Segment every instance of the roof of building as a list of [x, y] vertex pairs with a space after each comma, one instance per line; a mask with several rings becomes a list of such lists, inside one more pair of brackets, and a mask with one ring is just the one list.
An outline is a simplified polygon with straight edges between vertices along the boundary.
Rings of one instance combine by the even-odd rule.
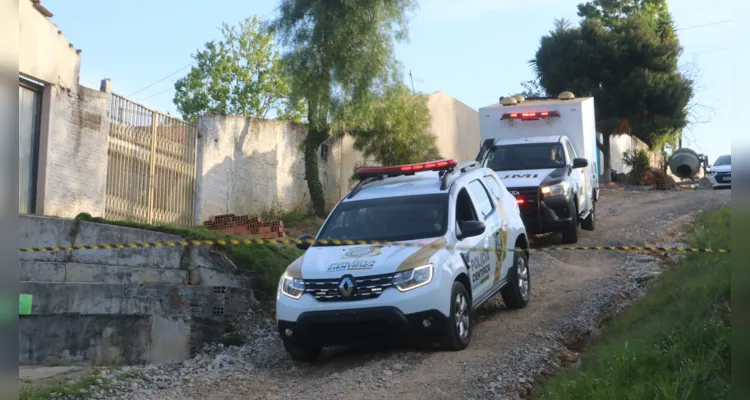
[[33, 7], [43, 15], [48, 18], [51, 18], [53, 15], [50, 11], [43, 6], [41, 5], [41, 1], [39, 0], [30, 0], [33, 5]]

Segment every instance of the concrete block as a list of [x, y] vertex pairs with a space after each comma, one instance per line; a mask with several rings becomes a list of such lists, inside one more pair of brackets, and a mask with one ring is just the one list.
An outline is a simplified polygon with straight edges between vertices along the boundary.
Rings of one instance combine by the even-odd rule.
[[174, 317], [152, 316], [151, 321], [151, 344], [148, 356], [149, 362], [161, 364], [184, 360], [190, 358], [191, 350], [190, 346], [191, 338], [191, 324], [189, 318], [179, 317]]
[[145, 268], [91, 264], [46, 262], [38, 261], [21, 261], [20, 265], [21, 269], [20, 281], [39, 282], [49, 282], [131, 284], [164, 284], [183, 285], [188, 284], [188, 271], [179, 269], [153, 268]]
[[223, 317], [231, 313], [235, 314], [253, 307], [255, 303], [252, 291], [234, 288], [205, 286], [118, 284], [92, 283], [59, 283], [21, 282], [21, 292], [34, 296], [32, 315], [80, 314], [112, 314], [121, 315], [146, 314], [166, 316], [177, 315], [190, 315], [204, 317]]
[[24, 365], [129, 365], [151, 363], [165, 363], [184, 360], [190, 357], [191, 321], [190, 316], [172, 317], [141, 315], [34, 315], [19, 317], [19, 364]]
[[[185, 249], [181, 247], [154, 247], [150, 248], [99, 250], [73, 251], [70, 260], [74, 262], [93, 264], [103, 264], [127, 266], [157, 268], [161, 267], [172, 268], [179, 268], [185, 253]], [[156, 232], [131, 228], [85, 222], [81, 222], [75, 241], [75, 245], [104, 244], [118, 244], [148, 242], [181, 241], [182, 237]]]
[[19, 317], [19, 365], [71, 365], [92, 364], [96, 365], [121, 364], [140, 364], [149, 362], [151, 343], [152, 317], [147, 315], [33, 315]]
[[52, 282], [66, 282], [66, 263], [62, 262], [27, 261], [20, 261], [20, 268], [19, 281]]

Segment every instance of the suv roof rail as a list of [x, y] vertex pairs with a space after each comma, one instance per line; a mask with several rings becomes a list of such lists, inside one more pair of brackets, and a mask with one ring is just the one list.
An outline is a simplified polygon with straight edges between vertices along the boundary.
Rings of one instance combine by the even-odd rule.
[[458, 165], [457, 169], [458, 169], [463, 173], [476, 169], [480, 167], [479, 162], [475, 161], [468, 161]]
[[385, 175], [369, 177], [359, 181], [347, 196], [348, 200], [352, 198], [359, 192], [368, 184], [378, 181], [382, 180], [387, 176]]
[[462, 174], [467, 173], [480, 168], [480, 164], [476, 161], [469, 161], [461, 164], [457, 166], [455, 170], [444, 174], [441, 178], [441, 185], [440, 189], [441, 191], [449, 189], [452, 184], [459, 178], [460, 178]]

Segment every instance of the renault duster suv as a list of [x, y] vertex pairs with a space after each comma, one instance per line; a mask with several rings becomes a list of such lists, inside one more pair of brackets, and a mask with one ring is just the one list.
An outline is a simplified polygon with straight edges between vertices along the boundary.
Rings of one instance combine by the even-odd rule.
[[[524, 308], [530, 298], [528, 240], [517, 202], [490, 168], [481, 168], [476, 161], [458, 165], [454, 159], [391, 167], [361, 168], [356, 172], [360, 182], [335, 207], [311, 244], [299, 244], [306, 252], [289, 266], [279, 281], [276, 310], [278, 328], [286, 350], [294, 360], [314, 361], [324, 346], [343, 345], [372, 340], [393, 339], [422, 344], [440, 343], [445, 349], [462, 350], [469, 345], [472, 329], [472, 312], [499, 292], [508, 308]], [[309, 234], [298, 239], [313, 239]]]

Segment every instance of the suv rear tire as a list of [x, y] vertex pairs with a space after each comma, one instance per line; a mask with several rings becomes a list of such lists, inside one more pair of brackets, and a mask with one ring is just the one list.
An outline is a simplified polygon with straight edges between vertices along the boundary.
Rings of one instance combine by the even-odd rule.
[[501, 296], [506, 306], [511, 309], [520, 309], [526, 307], [531, 297], [531, 287], [530, 272], [528, 262], [528, 257], [525, 252], [516, 251], [514, 254], [514, 261], [513, 266], [509, 272], [508, 284], [501, 290]]
[[452, 286], [450, 313], [443, 335], [442, 346], [445, 350], [457, 351], [465, 349], [469, 345], [472, 331], [472, 322], [471, 303], [467, 288], [460, 281], [455, 281]]
[[284, 343], [284, 347], [291, 359], [295, 361], [312, 362], [316, 361], [319, 357], [322, 350], [322, 346], [308, 345], [302, 345], [289, 343], [285, 341]]

